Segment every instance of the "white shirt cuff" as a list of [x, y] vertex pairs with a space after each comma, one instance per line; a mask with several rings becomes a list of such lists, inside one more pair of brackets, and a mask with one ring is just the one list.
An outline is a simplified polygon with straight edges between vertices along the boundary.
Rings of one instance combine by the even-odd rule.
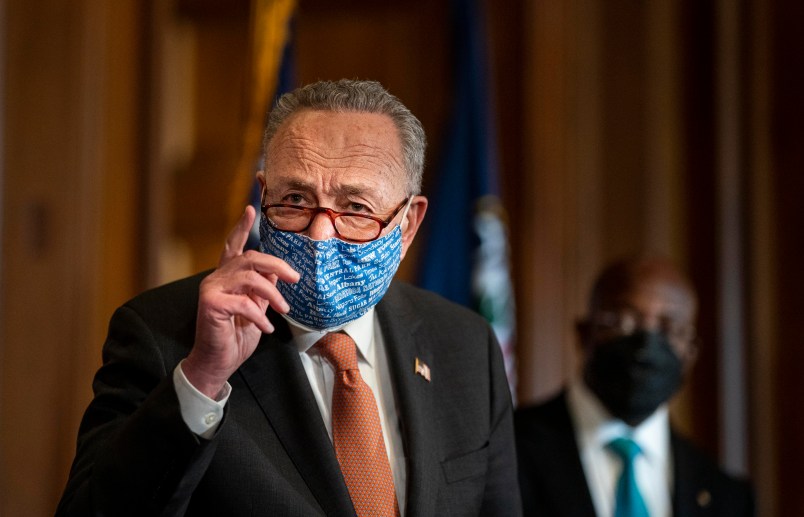
[[223, 416], [225, 406], [231, 393], [231, 386], [227, 381], [221, 393], [220, 400], [216, 401], [208, 397], [195, 388], [186, 377], [181, 368], [181, 361], [174, 370], [173, 379], [176, 392], [179, 401], [182, 418], [191, 431], [205, 439], [210, 439], [217, 429]]

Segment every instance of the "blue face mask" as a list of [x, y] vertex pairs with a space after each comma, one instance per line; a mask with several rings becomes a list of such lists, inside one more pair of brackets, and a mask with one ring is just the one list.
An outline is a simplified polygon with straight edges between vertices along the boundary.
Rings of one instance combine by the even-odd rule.
[[277, 288], [290, 306], [289, 318], [307, 327], [318, 330], [335, 328], [358, 318], [379, 302], [386, 292], [401, 261], [402, 235], [399, 224], [384, 237], [365, 243], [349, 243], [336, 238], [320, 241], [314, 240], [304, 235], [277, 230], [268, 223], [265, 216], [261, 214], [260, 227], [260, 250], [284, 260], [302, 276], [297, 284], [277, 281]]

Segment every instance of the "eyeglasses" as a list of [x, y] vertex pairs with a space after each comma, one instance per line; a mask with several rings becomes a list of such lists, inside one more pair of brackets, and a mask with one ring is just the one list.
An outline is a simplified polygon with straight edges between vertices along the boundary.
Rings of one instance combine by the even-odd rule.
[[317, 214], [324, 213], [329, 217], [333, 224], [337, 236], [344, 240], [359, 242], [367, 242], [377, 239], [385, 228], [389, 225], [400, 211], [408, 202], [410, 198], [406, 198], [393, 212], [387, 219], [382, 219], [369, 215], [346, 212], [340, 212], [324, 207], [305, 207], [289, 204], [262, 204], [262, 210], [269, 224], [277, 230], [298, 233], [307, 230]]
[[[591, 323], [596, 333], [613, 337], [630, 335], [643, 328], [644, 318], [642, 314], [631, 310], [605, 311], [598, 312], [591, 318]], [[659, 331], [665, 335], [672, 342], [684, 345], [693, 344], [697, 342], [696, 332], [694, 326], [681, 324], [668, 318], [664, 318], [659, 321]]]

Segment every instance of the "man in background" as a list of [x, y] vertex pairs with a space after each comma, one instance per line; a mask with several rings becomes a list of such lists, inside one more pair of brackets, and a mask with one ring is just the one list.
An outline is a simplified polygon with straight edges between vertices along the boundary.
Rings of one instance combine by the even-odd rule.
[[661, 258], [637, 257], [614, 262], [601, 273], [593, 287], [586, 318], [577, 324], [582, 353], [582, 371], [560, 395], [542, 404], [517, 410], [515, 420], [521, 490], [525, 515], [560, 517], [663, 517], [710, 516], [733, 517], [753, 515], [753, 495], [748, 484], [728, 476], [671, 428], [667, 403], [681, 386], [696, 358], [695, 332], [696, 296], [690, 283], [674, 265]]
[[499, 345], [482, 317], [428, 292], [392, 280], [424, 217], [428, 201], [420, 193], [426, 139], [420, 123], [403, 104], [374, 81], [317, 82], [283, 96], [270, 114], [265, 135], [265, 169], [257, 174], [262, 190], [259, 251], [242, 251], [257, 214], [249, 206], [227, 240], [217, 269], [146, 292], [125, 304], [112, 317], [92, 400], [80, 426], [76, 457], [56, 515], [63, 516], [426, 516], [518, 516], [521, 512], [517, 488], [511, 402]]

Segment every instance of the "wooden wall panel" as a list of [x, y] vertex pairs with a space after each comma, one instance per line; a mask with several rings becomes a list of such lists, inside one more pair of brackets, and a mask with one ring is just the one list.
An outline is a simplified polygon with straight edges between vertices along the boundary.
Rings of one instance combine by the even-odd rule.
[[0, 383], [0, 514], [11, 517], [52, 515], [63, 486], [74, 451], [78, 420], [90, 396], [90, 379], [100, 360], [100, 347], [111, 310], [142, 287], [136, 281], [139, 263], [137, 183], [139, 174], [137, 123], [139, 106], [136, 97], [138, 19], [135, 1], [115, 2], [113, 6], [101, 0], [28, 2], [11, 0], [5, 4], [5, 91], [4, 146], [2, 301]]
[[524, 14], [526, 39], [522, 78], [527, 95], [523, 98], [524, 124], [524, 158], [521, 190], [529, 199], [514, 216], [512, 251], [516, 276], [515, 287], [517, 298], [517, 349], [520, 403], [526, 404], [557, 390], [565, 377], [568, 351], [571, 346], [565, 280], [574, 273], [566, 262], [571, 245], [567, 238], [567, 210], [574, 211], [573, 193], [569, 188], [576, 178], [569, 177], [575, 173], [568, 166], [569, 156], [573, 154], [571, 135], [572, 106], [571, 101], [572, 70], [569, 61], [573, 34], [571, 23], [573, 12], [571, 3], [538, 2], [528, 4]]
[[776, 198], [774, 184], [774, 168], [771, 146], [771, 93], [772, 89], [771, 58], [772, 26], [769, 6], [765, 3], [756, 4], [746, 15], [750, 18], [749, 51], [751, 78], [746, 84], [751, 99], [749, 160], [750, 170], [746, 200], [751, 208], [747, 215], [750, 226], [748, 252], [750, 279], [747, 286], [748, 294], [748, 346], [750, 365], [750, 381], [749, 417], [751, 424], [752, 473], [758, 496], [758, 515], [779, 515], [779, 457], [786, 452], [780, 451], [778, 427], [784, 422], [784, 416], [780, 414], [776, 380], [779, 366], [778, 311], [780, 278], [777, 278], [780, 228], [776, 224]]
[[775, 396], [778, 420], [777, 439], [779, 450], [778, 481], [779, 515], [796, 515], [804, 513], [804, 493], [801, 489], [802, 475], [801, 465], [804, 461], [804, 406], [801, 395], [802, 366], [804, 362], [804, 347], [802, 343], [801, 309], [804, 305], [804, 271], [801, 265], [804, 254], [804, 210], [801, 199], [804, 192], [804, 155], [801, 150], [804, 139], [804, 101], [801, 96], [804, 83], [804, 4], [791, 1], [773, 2], [770, 24], [772, 39], [770, 126], [773, 187], [774, 224], [778, 239], [776, 243], [777, 267], [773, 283], [780, 288], [775, 294], [775, 321], [778, 356], [778, 373], [775, 384]]
[[[193, 78], [185, 84], [191, 89], [185, 93], [192, 96], [192, 126], [188, 128], [192, 145], [192, 155], [186, 163], [175, 164], [171, 174], [172, 198], [167, 199], [172, 215], [170, 236], [187, 243], [192, 253], [191, 273], [216, 266], [226, 237], [234, 223], [229, 209], [230, 191], [241, 153], [245, 84], [249, 53], [248, 10], [234, 9], [229, 15], [217, 17], [215, 4], [190, 2], [196, 9], [180, 11], [180, 18], [173, 20], [173, 25], [184, 24], [192, 31], [194, 44], [183, 58], [192, 62]], [[243, 207], [248, 200], [248, 192], [243, 192]]]
[[[82, 220], [82, 189], [87, 187], [76, 178], [81, 158], [78, 149], [79, 128], [71, 122], [79, 118], [75, 102], [80, 93], [74, 71], [80, 50], [80, 33], [76, 31], [76, 13], [54, 1], [33, 5], [23, 2], [9, 2], [6, 8], [7, 26], [5, 150], [4, 221], [3, 301], [1, 386], [0, 447], [3, 467], [0, 478], [3, 494], [0, 512], [4, 515], [43, 515], [52, 508], [64, 468], [63, 440], [58, 431], [65, 405], [63, 386], [67, 386], [72, 372], [61, 365], [71, 365], [70, 355], [74, 337], [82, 334], [87, 298], [76, 292], [76, 260], [86, 257], [78, 223]], [[48, 39], [38, 38], [42, 26], [52, 31]]]

